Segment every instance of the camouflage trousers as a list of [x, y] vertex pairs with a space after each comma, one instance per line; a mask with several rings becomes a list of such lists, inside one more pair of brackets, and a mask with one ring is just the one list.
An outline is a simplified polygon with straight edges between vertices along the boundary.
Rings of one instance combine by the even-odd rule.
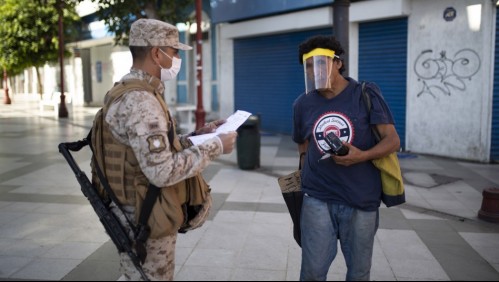
[[[172, 235], [156, 239], [148, 239], [146, 242], [146, 246], [147, 256], [143, 265], [142, 266], [143, 271], [151, 281], [173, 281], [175, 268], [175, 250], [177, 234]], [[143, 281], [143, 280], [139, 272], [134, 265], [127, 253], [120, 253], [120, 272], [127, 281]], [[133, 237], [132, 232], [126, 220], [116, 207], [113, 207], [112, 210], [118, 217], [121, 223], [127, 227], [130, 236]], [[130, 206], [122, 206], [129, 220], [133, 222], [134, 220], [134, 208]]]
[[[146, 243], [147, 257], [142, 267], [144, 272], [151, 281], [173, 281], [175, 266], [175, 246], [177, 234], [157, 239], [148, 239]], [[136, 281], [143, 280], [130, 258], [126, 253], [120, 253], [120, 271], [125, 277], [127, 281]]]

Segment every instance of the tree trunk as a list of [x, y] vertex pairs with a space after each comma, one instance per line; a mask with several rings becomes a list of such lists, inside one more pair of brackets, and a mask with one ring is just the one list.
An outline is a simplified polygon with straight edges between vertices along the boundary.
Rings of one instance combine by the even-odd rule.
[[147, 17], [147, 18], [154, 19], [159, 19], [159, 17], [156, 11], [155, 4], [150, 1], [148, 2], [147, 2], [145, 7], [144, 10]]
[[16, 84], [15, 77], [10, 76], [8, 77], [9, 83], [9, 85], [11, 85], [10, 89], [10, 93], [11, 95], [15, 93], [14, 90], [17, 88], [15, 82]]
[[37, 89], [41, 99], [43, 98], [43, 86], [38, 67], [35, 67], [37, 78], [38, 85], [38, 89]]

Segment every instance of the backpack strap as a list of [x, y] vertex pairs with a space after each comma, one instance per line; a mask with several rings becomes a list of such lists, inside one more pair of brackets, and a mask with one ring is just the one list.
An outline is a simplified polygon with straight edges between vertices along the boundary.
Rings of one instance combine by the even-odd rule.
[[[367, 109], [368, 115], [370, 119], [370, 114], [372, 106], [371, 100], [370, 99], [369, 94], [366, 93], [365, 88], [366, 82], [362, 82], [361, 86], [362, 92], [362, 97]], [[376, 127], [376, 126], [370, 124], [370, 127], [376, 139], [376, 142], [379, 142], [381, 139], [380, 135]]]

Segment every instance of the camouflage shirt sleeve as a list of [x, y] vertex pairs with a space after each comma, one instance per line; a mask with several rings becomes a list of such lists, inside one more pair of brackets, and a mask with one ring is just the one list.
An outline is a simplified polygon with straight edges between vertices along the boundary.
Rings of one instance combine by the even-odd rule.
[[120, 100], [115, 102], [109, 109], [105, 119], [108, 124], [113, 135], [117, 140], [126, 145], [131, 146], [142, 170], [151, 183], [159, 187], [166, 187], [198, 174], [208, 165], [210, 161], [222, 154], [222, 145], [218, 137], [213, 138], [198, 146], [191, 146], [179, 152], [173, 153], [168, 138], [168, 126], [165, 113], [156, 98], [146, 91], [131, 91], [123, 96]]

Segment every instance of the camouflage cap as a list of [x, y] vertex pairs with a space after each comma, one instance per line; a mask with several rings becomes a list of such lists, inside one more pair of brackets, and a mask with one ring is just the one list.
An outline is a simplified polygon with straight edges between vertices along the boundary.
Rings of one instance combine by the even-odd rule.
[[179, 33], [176, 27], [168, 23], [153, 19], [139, 19], [132, 24], [131, 26], [129, 38], [129, 46], [165, 46], [183, 50], [191, 50], [192, 47], [179, 42]]

